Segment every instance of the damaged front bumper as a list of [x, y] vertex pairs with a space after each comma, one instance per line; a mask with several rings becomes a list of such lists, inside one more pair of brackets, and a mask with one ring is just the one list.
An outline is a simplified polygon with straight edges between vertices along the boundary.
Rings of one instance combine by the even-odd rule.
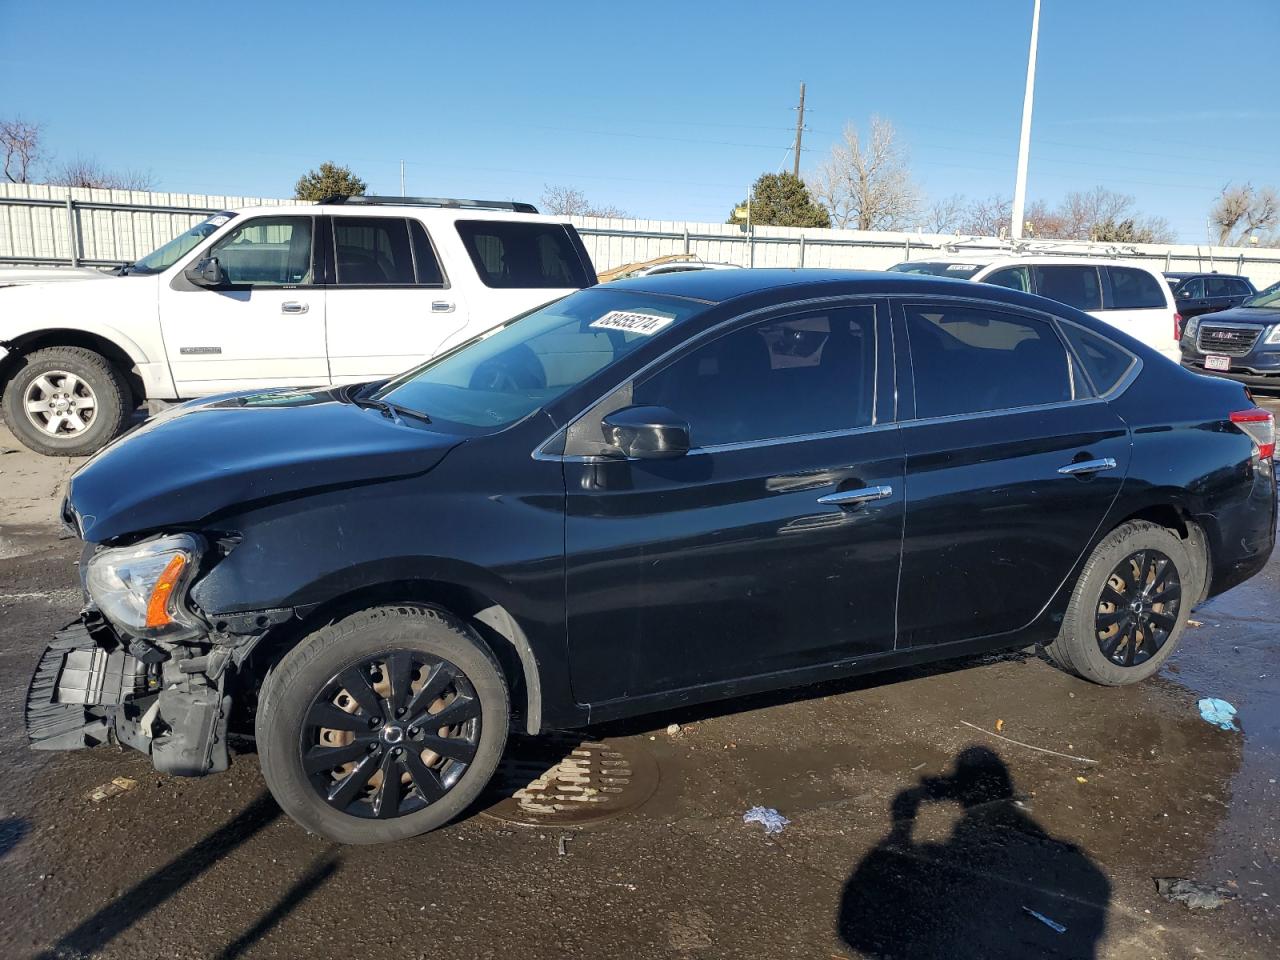
[[194, 777], [225, 770], [228, 766], [227, 727], [232, 699], [224, 694], [230, 652], [217, 649], [203, 656], [198, 647], [151, 642], [123, 637], [99, 616], [90, 612], [58, 632], [42, 656], [31, 680], [26, 700], [25, 723], [31, 748], [43, 750], [72, 750], [115, 741], [149, 755], [158, 772]]

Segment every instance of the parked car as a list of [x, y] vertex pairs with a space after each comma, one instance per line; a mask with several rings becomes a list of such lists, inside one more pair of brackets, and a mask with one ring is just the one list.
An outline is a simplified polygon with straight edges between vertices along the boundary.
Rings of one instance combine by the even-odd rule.
[[638, 268], [634, 271], [625, 274], [618, 279], [631, 279], [649, 276], [705, 270], [743, 269], [740, 265], [735, 264], [711, 262], [696, 260], [684, 260], [674, 262], [662, 263]]
[[1192, 317], [1229, 309], [1240, 305], [1257, 293], [1253, 285], [1246, 277], [1207, 273], [1189, 273], [1165, 272], [1164, 276], [1173, 294], [1178, 311], [1184, 323]]
[[112, 440], [134, 408], [268, 385], [324, 386], [376, 379], [398, 373], [509, 318], [595, 282], [595, 272], [575, 228], [563, 218], [539, 217], [529, 204], [442, 199], [355, 197], [324, 203], [251, 208], [215, 214], [116, 275], [54, 286], [43, 284], [0, 290], [0, 410], [18, 440], [42, 454], [73, 456], [90, 454]]
[[1097, 259], [1036, 256], [1002, 256], [998, 257], [908, 261], [890, 267], [891, 272], [929, 274], [989, 283], [1040, 295], [1086, 312], [1118, 328], [1175, 362], [1179, 359], [1178, 344], [1180, 322], [1172, 295], [1159, 272], [1147, 266]]
[[1192, 318], [1185, 324], [1181, 343], [1182, 365], [1191, 369], [1212, 373], [1259, 388], [1280, 389], [1280, 283], [1269, 286], [1237, 308]]
[[88, 603], [41, 657], [28, 693], [26, 727], [35, 748], [68, 749], [115, 740], [146, 753], [163, 772], [198, 776], [227, 767], [227, 729], [255, 712], [259, 764], [279, 805], [306, 828], [342, 842], [404, 839], [459, 816], [486, 786], [512, 726], [534, 734], [758, 691], [1039, 641], [1064, 668], [1103, 685], [1129, 684], [1153, 674], [1175, 648], [1192, 607], [1259, 572], [1274, 547], [1274, 422], [1239, 385], [1188, 373], [1130, 336], [1071, 307], [997, 286], [853, 271], [697, 271], [601, 285], [563, 298], [393, 379], [349, 387], [238, 393], [169, 410], [91, 459], [73, 476], [62, 516], [86, 544], [80, 571]]

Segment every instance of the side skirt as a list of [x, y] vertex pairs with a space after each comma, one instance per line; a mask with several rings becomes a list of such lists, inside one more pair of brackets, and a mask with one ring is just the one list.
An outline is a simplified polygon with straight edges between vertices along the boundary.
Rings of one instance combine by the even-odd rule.
[[826, 681], [937, 661], [941, 661], [1004, 649], [1011, 649], [1052, 638], [1057, 628], [1047, 617], [1040, 617], [1035, 625], [1013, 635], [1005, 634], [865, 655], [854, 659], [774, 673], [587, 705], [587, 717], [583, 725], [603, 722], [718, 700], [727, 699], [781, 689], [806, 686]]

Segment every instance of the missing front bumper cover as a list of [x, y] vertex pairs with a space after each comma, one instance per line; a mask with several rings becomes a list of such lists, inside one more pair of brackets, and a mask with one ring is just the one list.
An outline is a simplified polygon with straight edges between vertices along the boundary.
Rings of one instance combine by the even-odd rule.
[[229, 758], [225, 739], [231, 699], [223, 695], [223, 674], [214, 679], [181, 667], [192, 662], [188, 649], [161, 664], [139, 659], [107, 625], [78, 621], [59, 631], [41, 658], [29, 686], [26, 704], [26, 728], [31, 747], [43, 750], [68, 750], [100, 745], [112, 738], [149, 755], [158, 771], [191, 777], [227, 769]]

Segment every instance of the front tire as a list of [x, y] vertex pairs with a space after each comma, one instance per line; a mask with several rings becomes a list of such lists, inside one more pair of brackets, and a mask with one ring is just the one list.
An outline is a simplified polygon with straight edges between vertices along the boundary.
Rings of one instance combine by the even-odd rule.
[[1201, 596], [1207, 572], [1203, 558], [1197, 557], [1191, 546], [1170, 529], [1143, 520], [1124, 523], [1101, 541], [1087, 561], [1076, 586], [1058, 637], [1045, 648], [1052, 660], [1064, 669], [1099, 684], [1117, 686], [1138, 682], [1154, 674], [1173, 652], [1184, 631], [1193, 603]]
[[495, 770], [505, 745], [509, 722], [509, 695], [500, 667], [490, 652], [463, 623], [437, 607], [397, 605], [367, 609], [319, 629], [290, 651], [268, 674], [262, 690], [255, 726], [261, 767], [269, 789], [284, 811], [308, 830], [340, 843], [369, 844], [404, 839], [435, 829], [463, 812], [481, 793]]
[[5, 388], [2, 401], [4, 418], [13, 433], [24, 445], [43, 455], [76, 457], [89, 455], [108, 443], [119, 433], [130, 410], [131, 392], [121, 372], [99, 353], [80, 347], [49, 347], [27, 354]]

